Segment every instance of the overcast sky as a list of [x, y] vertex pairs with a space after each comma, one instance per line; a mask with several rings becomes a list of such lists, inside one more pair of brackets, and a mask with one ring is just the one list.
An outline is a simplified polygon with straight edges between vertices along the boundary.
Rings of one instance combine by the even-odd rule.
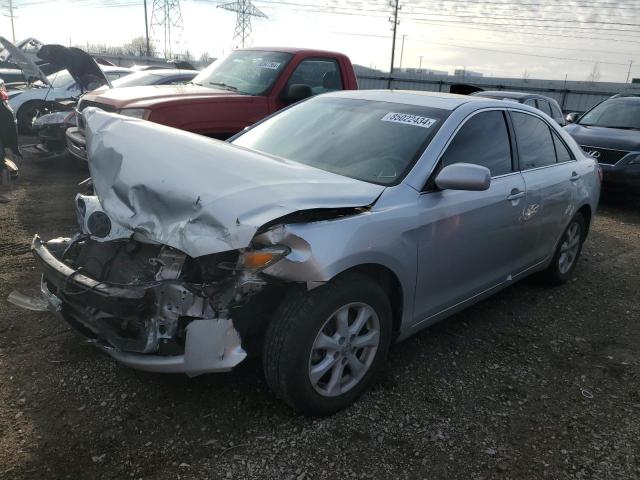
[[[418, 67], [422, 55], [422, 67], [452, 72], [456, 68], [479, 71], [486, 75], [557, 79], [585, 80], [597, 63], [601, 81], [625, 81], [631, 59], [635, 64], [631, 76], [640, 77], [640, 1], [580, 0], [559, 2], [546, 0], [460, 0], [438, 1], [401, 0], [396, 55], [396, 68], [400, 65], [401, 43], [405, 35], [402, 67]], [[393, 9], [383, 0], [362, 1], [358, 0], [255, 0], [253, 4], [269, 17], [253, 19], [253, 46], [300, 46], [337, 50], [348, 54], [355, 63], [388, 71], [391, 51], [391, 24], [388, 18]], [[16, 7], [16, 38], [35, 37], [45, 43], [84, 45], [88, 42], [116, 45], [145, 34], [143, 0], [13, 0]], [[187, 49], [197, 56], [206, 50], [211, 56], [219, 56], [233, 48], [236, 14], [216, 7], [221, 0], [182, 0], [180, 4], [184, 27], [180, 40], [172, 44], [174, 53]], [[10, 23], [8, 17], [0, 16], [0, 34], [11, 39]], [[148, 0], [150, 13], [153, 0]], [[1, 6], [9, 0], [0, 0]]]

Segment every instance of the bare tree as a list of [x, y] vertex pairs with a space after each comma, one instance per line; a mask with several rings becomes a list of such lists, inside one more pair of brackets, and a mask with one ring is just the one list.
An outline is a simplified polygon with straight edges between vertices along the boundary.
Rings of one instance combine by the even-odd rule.
[[591, 71], [587, 77], [586, 80], [587, 82], [592, 83], [598, 82], [600, 80], [601, 76], [599, 65], [598, 63], [595, 63]]
[[[125, 55], [138, 56], [142, 57], [147, 55], [147, 45], [145, 37], [136, 37], [129, 42], [125, 44], [121, 47]], [[152, 57], [156, 54], [155, 46], [152, 42], [149, 46], [151, 51], [149, 52]]]
[[525, 69], [522, 74], [522, 78], [525, 82], [529, 80], [531, 77], [530, 72], [526, 69]]

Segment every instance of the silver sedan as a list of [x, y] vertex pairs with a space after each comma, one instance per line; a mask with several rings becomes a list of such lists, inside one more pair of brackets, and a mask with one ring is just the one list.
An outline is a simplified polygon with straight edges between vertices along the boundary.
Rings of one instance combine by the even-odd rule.
[[395, 91], [347, 91], [313, 97], [265, 120], [224, 143], [140, 120], [86, 109], [88, 153], [95, 194], [76, 196], [79, 232], [71, 238], [45, 242], [36, 237], [32, 249], [43, 271], [42, 300], [12, 294], [12, 301], [28, 308], [49, 308], [120, 363], [149, 371], [197, 374], [230, 370], [250, 354], [261, 355], [267, 382], [279, 397], [304, 414], [326, 415], [348, 406], [366, 390], [383, 363], [390, 345], [538, 271], [552, 284], [562, 284], [572, 276], [599, 200], [600, 169], [555, 122], [540, 111], [524, 105], [474, 97]]

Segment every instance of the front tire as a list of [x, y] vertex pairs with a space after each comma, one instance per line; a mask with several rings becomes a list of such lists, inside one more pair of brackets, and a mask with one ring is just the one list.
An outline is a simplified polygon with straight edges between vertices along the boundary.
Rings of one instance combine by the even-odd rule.
[[584, 217], [581, 213], [577, 213], [573, 218], [565, 230], [559, 242], [555, 253], [551, 263], [545, 272], [546, 280], [553, 285], [559, 285], [563, 284], [569, 280], [575, 269], [579, 259], [583, 243], [586, 237], [587, 225]]
[[263, 363], [266, 380], [272, 390], [294, 409], [304, 414], [318, 416], [328, 415], [345, 408], [354, 402], [367, 388], [384, 362], [390, 345], [392, 332], [391, 309], [387, 295], [381, 287], [367, 277], [359, 274], [351, 273], [339, 277], [311, 291], [293, 290], [277, 310], [265, 336], [263, 352]]
[[23, 134], [28, 134], [33, 132], [32, 125], [33, 120], [39, 112], [45, 108], [45, 103], [41, 101], [28, 101], [20, 107], [16, 113], [16, 116], [19, 132]]

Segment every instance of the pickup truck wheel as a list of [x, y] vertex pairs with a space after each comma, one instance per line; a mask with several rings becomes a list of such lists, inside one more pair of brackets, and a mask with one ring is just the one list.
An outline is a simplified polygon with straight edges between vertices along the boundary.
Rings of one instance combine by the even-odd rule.
[[19, 132], [23, 134], [27, 134], [32, 132], [32, 124], [33, 120], [39, 112], [45, 108], [45, 102], [37, 101], [28, 101], [20, 107], [16, 113], [16, 117], [18, 125]]
[[368, 278], [358, 274], [346, 274], [310, 291], [295, 290], [288, 296], [277, 310], [265, 336], [263, 352], [263, 363], [266, 380], [273, 391], [294, 409], [304, 414], [317, 416], [328, 415], [349, 406], [365, 391], [384, 362], [391, 342], [391, 309], [387, 295], [380, 286]]
[[578, 213], [573, 218], [565, 230], [559, 242], [555, 253], [551, 263], [545, 272], [545, 276], [548, 282], [553, 285], [560, 285], [568, 281], [576, 267], [579, 258], [586, 233], [586, 222], [582, 214]]

